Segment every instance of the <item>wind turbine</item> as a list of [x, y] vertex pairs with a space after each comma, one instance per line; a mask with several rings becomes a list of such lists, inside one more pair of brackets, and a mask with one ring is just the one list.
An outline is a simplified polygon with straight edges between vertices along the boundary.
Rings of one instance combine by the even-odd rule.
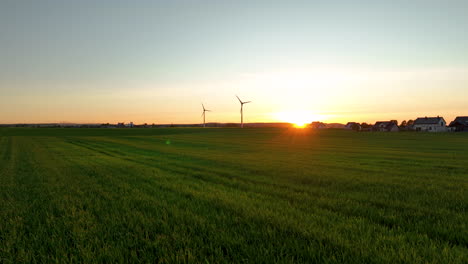
[[206, 114], [204, 113], [208, 111], [209, 112], [212, 110], [205, 109], [204, 105], [202, 103], [203, 113], [202, 112], [203, 120], [203, 126], [204, 128], [206, 126], [205, 119]]
[[236, 94], [236, 96], [239, 101], [241, 105], [241, 111], [240, 109], [241, 117], [241, 128], [243, 128], [243, 105], [249, 103], [251, 103], [251, 101], [249, 101], [243, 102]]

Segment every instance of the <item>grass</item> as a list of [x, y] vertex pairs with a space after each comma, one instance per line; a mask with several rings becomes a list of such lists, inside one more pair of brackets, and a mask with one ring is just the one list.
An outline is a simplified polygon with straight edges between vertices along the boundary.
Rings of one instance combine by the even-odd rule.
[[466, 263], [468, 259], [468, 133], [435, 134], [423, 133], [358, 133], [347, 131], [312, 131], [296, 129], [210, 129], [170, 128], [164, 129], [0, 129], [0, 263], [124, 263], [131, 262], [154, 263], [198, 263]]

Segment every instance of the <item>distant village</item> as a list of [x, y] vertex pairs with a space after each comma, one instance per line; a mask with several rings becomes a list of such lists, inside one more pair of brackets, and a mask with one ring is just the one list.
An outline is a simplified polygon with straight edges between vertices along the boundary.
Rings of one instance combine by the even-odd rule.
[[[366, 131], [390, 132], [409, 131], [439, 132], [468, 132], [468, 116], [461, 116], [457, 117], [448, 125], [443, 117], [438, 116], [436, 117], [420, 117], [413, 120], [405, 120], [398, 124], [397, 120], [383, 121], [379, 121], [374, 124], [361, 123], [355, 122], [348, 122], [344, 127], [345, 129], [365, 132]], [[313, 122], [310, 127], [317, 129], [322, 129], [327, 127], [326, 124], [319, 122]]]
[[[468, 116], [461, 116], [457, 117], [447, 125], [446, 120], [440, 116], [435, 117], [420, 117], [413, 120], [405, 120], [400, 123], [396, 120], [383, 121], [379, 121], [373, 124], [354, 122], [348, 122], [348, 124], [315, 122], [310, 123], [306, 127], [312, 129], [341, 129], [362, 132], [389, 132], [410, 131], [433, 132], [468, 132]], [[138, 124], [121, 122], [116, 124], [104, 123], [106, 124], [84, 124], [62, 123], [36, 124], [6, 124], [0, 125], [0, 127], [24, 127], [47, 128], [156, 128], [179, 127], [203, 127], [203, 124], [142, 124]], [[267, 127], [288, 128], [294, 125], [288, 123], [247, 123], [243, 126], [253, 128]], [[213, 123], [205, 123], [205, 127], [240, 127], [240, 123]]]

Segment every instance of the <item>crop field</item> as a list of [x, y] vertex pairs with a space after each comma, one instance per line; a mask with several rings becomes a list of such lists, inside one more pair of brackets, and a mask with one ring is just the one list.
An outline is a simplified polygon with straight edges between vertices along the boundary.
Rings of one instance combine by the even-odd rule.
[[468, 133], [360, 133], [348, 131], [311, 131], [306, 129], [170, 128], [140, 129], [19, 129], [0, 129], [0, 263], [250, 263], [468, 263]]

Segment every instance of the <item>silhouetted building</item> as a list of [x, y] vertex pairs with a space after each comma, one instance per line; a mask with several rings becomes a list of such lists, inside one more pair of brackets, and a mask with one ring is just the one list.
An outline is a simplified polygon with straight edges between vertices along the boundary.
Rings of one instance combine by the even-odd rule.
[[396, 122], [394, 121], [379, 121], [375, 123], [372, 130], [374, 131], [387, 132], [398, 132], [399, 130], [399, 128]]
[[456, 119], [450, 123], [449, 127], [453, 128], [455, 132], [468, 132], [468, 116], [459, 116], [461, 117], [456, 117]]
[[355, 122], [349, 122], [345, 125], [345, 129], [353, 130], [358, 131], [362, 130], [361, 129], [361, 125], [359, 123]]
[[367, 132], [372, 131], [373, 126], [371, 124], [364, 123], [360, 124], [361, 129], [360, 130], [360, 131]]
[[325, 124], [321, 122], [312, 122], [309, 126], [310, 128], [315, 129], [325, 129], [327, 128], [326, 124]]

